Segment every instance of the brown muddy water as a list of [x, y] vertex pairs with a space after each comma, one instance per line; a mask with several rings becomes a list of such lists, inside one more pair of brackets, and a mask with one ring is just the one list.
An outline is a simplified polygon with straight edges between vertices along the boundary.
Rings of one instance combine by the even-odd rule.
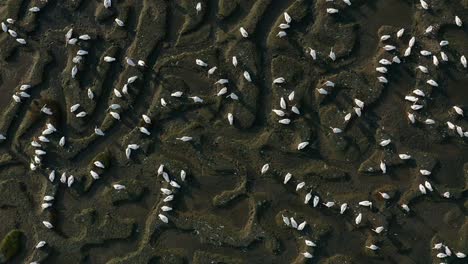
[[[468, 139], [456, 131], [468, 131], [467, 118], [456, 113], [454, 105], [468, 112], [468, 71], [459, 58], [468, 55], [468, 0], [426, 0], [430, 8], [424, 11], [419, 0], [351, 0], [351, 7], [342, 1], [308, 0], [112, 0], [112, 7], [105, 9], [102, 0], [0, 0], [0, 20], [28, 43], [22, 46], [9, 34], [0, 32], [0, 133], [7, 138], [0, 141], [0, 263], [351, 263], [467, 263], [462, 254], [468, 254]], [[420, 89], [426, 96], [417, 96], [422, 109], [414, 111], [404, 97]], [[381, 59], [391, 60], [396, 55], [402, 62], [386, 66], [387, 74], [375, 72]], [[16, 103], [11, 96], [19, 94], [21, 84], [30, 84], [29, 96]], [[302, 231], [285, 225], [283, 216], [307, 223]], [[73, 39], [88, 33], [90, 39], [67, 45], [64, 35], [71, 29]], [[47, 137], [50, 142], [40, 142], [40, 137], [49, 122], [58, 130]], [[285, 11], [292, 19], [283, 38], [278, 37], [280, 23], [285, 24]], [[170, 185], [157, 171], [161, 164], [171, 180], [179, 183], [180, 189]], [[126, 65], [126, 57], [145, 61], [146, 67]], [[132, 75], [138, 77], [119, 98], [113, 90], [121, 91]], [[120, 120], [111, 117], [109, 107], [118, 103]], [[412, 36], [417, 38], [410, 56], [403, 56]], [[356, 116], [354, 98], [364, 102], [361, 116]], [[167, 203], [161, 188], [171, 189], [175, 198]], [[424, 49], [438, 56], [439, 66], [434, 65], [432, 57], [420, 55]], [[285, 100], [284, 117], [277, 116], [271, 109], [281, 109], [280, 98]], [[63, 172], [75, 180], [70, 187], [60, 181]], [[42, 209], [44, 196], [54, 196], [50, 208]], [[88, 51], [77, 64], [73, 60], [78, 50]], [[46, 151], [39, 162], [33, 160], [37, 148]], [[139, 144], [127, 159], [125, 152], [129, 144]], [[52, 110], [52, 116], [40, 112], [44, 104]], [[250, 36], [243, 38], [238, 30], [243, 26]], [[317, 51], [316, 61], [309, 55], [310, 47]], [[229, 79], [227, 85], [214, 84], [218, 79]], [[207, 62], [207, 67], [197, 66], [196, 58]], [[284, 77], [284, 84], [272, 84], [277, 77]], [[338, 14], [327, 14], [326, 8], [337, 8]], [[104, 62], [104, 56], [116, 57], [116, 62]], [[427, 75], [416, 68], [418, 64], [428, 68]], [[378, 83], [378, 76], [385, 76], [389, 83]], [[429, 78], [437, 81], [438, 87], [427, 85]], [[396, 50], [384, 51], [384, 45], [394, 45]], [[327, 57], [333, 47], [336, 62]], [[359, 205], [360, 201], [371, 201], [372, 207]], [[287, 184], [283, 183], [286, 173], [293, 174]], [[455, 15], [464, 22], [460, 27], [455, 24]], [[188, 143], [177, 139], [184, 136], [193, 138]], [[409, 154], [411, 158], [403, 161], [398, 154]], [[159, 213], [168, 217], [168, 223], [161, 222]], [[447, 53], [448, 61], [442, 61], [440, 51]], [[104, 132], [104, 136], [95, 135], [96, 126]], [[106, 168], [95, 167], [94, 161], [101, 161]], [[300, 142], [310, 143], [303, 149], [297, 150]], [[187, 173], [185, 181], [180, 180], [181, 169]], [[123, 27], [116, 26], [116, 17], [125, 23]], [[228, 123], [228, 113], [233, 114], [233, 126]], [[114, 190], [114, 184], [124, 185], [126, 189]], [[317, 247], [306, 246], [305, 240], [313, 241]], [[440, 40], [449, 40], [449, 45], [440, 47]], [[78, 70], [76, 77], [70, 76], [74, 65]], [[328, 95], [319, 94], [319, 87], [328, 90]], [[193, 102], [192, 96], [199, 96], [204, 102]], [[173, 210], [163, 213], [161, 206], [169, 206]], [[74, 104], [81, 104], [73, 114], [70, 109]], [[150, 124], [144, 122], [142, 114], [152, 119]], [[386, 146], [379, 145], [386, 138], [392, 141]], [[252, 82], [244, 78], [244, 71], [249, 72]], [[82, 119], [74, 115], [83, 111], [87, 114]], [[151, 135], [140, 133], [140, 127], [146, 128]], [[99, 174], [99, 179], [92, 179], [91, 170]], [[47, 229], [42, 221], [48, 221], [54, 227]], [[38, 141], [42, 147], [34, 148], [31, 141]], [[231, 63], [233, 55], [238, 59], [237, 67]], [[278, 123], [282, 119], [290, 119], [289, 125]], [[238, 96], [238, 101], [226, 96], [232, 93]], [[40, 241], [47, 242], [42, 248], [35, 248]], [[442, 249], [433, 249], [436, 243], [443, 243]], [[216, 96], [224, 86], [227, 94]], [[170, 96], [177, 91], [183, 92], [181, 97]], [[333, 81], [334, 87], [325, 86], [325, 81]], [[48, 180], [52, 170], [56, 175], [53, 181]], [[409, 121], [408, 114], [414, 114], [414, 124]], [[346, 202], [347, 210], [340, 214], [340, 209]], [[304, 258], [304, 252], [309, 252], [314, 258]], [[298, 107], [299, 115], [292, 112], [292, 106]], [[208, 75], [208, 70], [215, 66], [217, 71]], [[340, 128], [342, 133], [333, 133], [332, 128]], [[420, 170], [431, 171], [430, 175], [422, 175]], [[308, 203], [303, 202], [308, 194], [312, 197]], [[391, 39], [379, 41], [387, 33]], [[382, 233], [373, 232], [378, 227], [383, 227]], [[260, 173], [266, 163], [270, 169]], [[37, 5], [39, 12], [28, 11]], [[349, 122], [343, 118], [352, 112]], [[58, 145], [64, 136], [65, 146]], [[397, 32], [406, 29], [398, 39]], [[88, 98], [88, 89], [95, 97]], [[456, 127], [450, 130], [447, 121]], [[432, 25], [432, 32], [424, 33]]]

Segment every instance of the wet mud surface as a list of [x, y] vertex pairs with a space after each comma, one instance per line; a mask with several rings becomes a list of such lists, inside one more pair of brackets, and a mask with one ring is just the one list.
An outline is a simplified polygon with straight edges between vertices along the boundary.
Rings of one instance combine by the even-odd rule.
[[[468, 56], [468, 0], [427, 0], [428, 10], [415, 0], [351, 0], [351, 7], [342, 1], [282, 0], [113, 0], [111, 7], [105, 8], [102, 0], [6, 0], [0, 2], [0, 20], [27, 42], [23, 46], [9, 33], [0, 31], [0, 135], [0, 190], [0, 263], [368, 263], [467, 263], [468, 242], [468, 121], [453, 106], [468, 110], [468, 70], [461, 64], [461, 56]], [[125, 58], [145, 61], [145, 66], [130, 66]], [[413, 35], [416, 40], [410, 55], [403, 56]], [[64, 37], [71, 28], [76, 42], [71, 44]], [[171, 190], [174, 199], [170, 202], [160, 188]], [[57, 131], [41, 138], [50, 123]], [[302, 231], [292, 227], [292, 219], [305, 225]], [[29, 84], [28, 97], [20, 95], [23, 84]], [[435, 66], [432, 55], [424, 56], [421, 51], [430, 51], [440, 62]], [[249, 33], [246, 39], [240, 34], [240, 26]], [[414, 103], [404, 99], [409, 95], [418, 97]], [[336, 8], [339, 13], [327, 14], [327, 8]], [[380, 59], [388, 59], [392, 65], [381, 65]], [[79, 49], [89, 52], [76, 59]], [[384, 45], [393, 45], [395, 50], [385, 51]], [[386, 67], [386, 74], [375, 71], [379, 67]], [[426, 66], [428, 73], [422, 73], [418, 65]], [[337, 59], [333, 60], [328, 56], [332, 49]], [[455, 15], [464, 22], [457, 27]], [[448, 56], [448, 62], [442, 59], [441, 50]], [[90, 40], [77, 38], [88, 33]], [[44, 201], [44, 196], [52, 196], [54, 200]], [[106, 63], [105, 56], [117, 59]], [[208, 66], [196, 65], [200, 59]], [[378, 81], [383, 75], [389, 83]], [[282, 76], [285, 82], [273, 83]], [[179, 90], [181, 97], [170, 96]], [[284, 184], [287, 173], [293, 176]], [[162, 206], [173, 208], [163, 213]], [[47, 243], [36, 249], [40, 240]], [[424, 96], [413, 94], [417, 88]], [[46, 115], [44, 105], [53, 113]], [[279, 117], [272, 109], [283, 111]], [[288, 24], [284, 12], [292, 18]], [[438, 86], [426, 83], [434, 79]], [[164, 173], [157, 173], [162, 163]], [[117, 103], [121, 108], [108, 109]], [[98, 127], [104, 135], [94, 133]], [[69, 110], [78, 103], [76, 112]], [[355, 98], [364, 103], [358, 107]], [[316, 60], [309, 54], [314, 49]], [[144, 122], [143, 114], [152, 121]], [[181, 170], [187, 173], [182, 181]], [[441, 40], [450, 42], [442, 47]]]

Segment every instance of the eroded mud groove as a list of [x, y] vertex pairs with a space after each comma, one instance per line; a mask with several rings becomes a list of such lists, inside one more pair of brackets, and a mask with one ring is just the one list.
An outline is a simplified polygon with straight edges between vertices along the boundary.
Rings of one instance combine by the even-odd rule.
[[0, 263], [175, 263], [465, 263], [468, 250], [468, 146], [468, 123], [462, 111], [467, 109], [468, 1], [423, 0], [329, 1], [283, 0], [48, 0], [9, 0], [0, 2], [0, 152]]

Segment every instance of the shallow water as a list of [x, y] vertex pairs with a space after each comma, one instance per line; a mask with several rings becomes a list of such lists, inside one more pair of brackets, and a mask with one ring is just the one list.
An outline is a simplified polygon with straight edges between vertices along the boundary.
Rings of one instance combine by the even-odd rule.
[[[113, 1], [113, 7], [105, 10], [101, 1], [49, 0], [36, 15], [28, 11], [32, 1], [11, 0], [0, 3], [0, 21], [12, 16], [17, 22], [10, 26], [29, 42], [22, 47], [4, 32], [0, 33], [0, 132], [8, 137], [0, 146], [0, 240], [15, 228], [22, 232], [19, 250], [7, 263], [240, 263], [439, 263], [433, 244], [441, 242], [453, 251], [468, 254], [467, 188], [468, 178], [468, 149], [466, 139], [447, 127], [448, 121], [468, 131], [467, 119], [456, 114], [452, 105], [465, 109], [468, 104], [468, 71], [460, 64], [460, 56], [468, 53], [466, 1], [430, 1], [431, 10], [423, 11], [418, 1], [399, 0], [353, 1], [351, 7], [340, 1], [261, 0], [203, 0], [201, 12], [194, 9], [198, 1], [130, 0]], [[30, 141], [37, 140], [49, 122], [59, 130], [48, 137], [50, 142], [41, 144], [47, 153], [34, 171], [29, 168], [35, 153]], [[450, 61], [434, 66], [431, 59], [418, 54], [423, 48], [439, 55], [441, 49], [448, 54]], [[403, 99], [415, 89], [421, 89], [427, 96], [417, 99], [424, 109], [412, 111], [410, 102]], [[403, 62], [390, 65], [386, 74], [377, 74], [375, 70], [381, 58], [391, 59], [397, 55]], [[79, 48], [90, 52], [82, 58], [76, 79], [71, 78], [72, 60]], [[285, 11], [293, 18], [285, 38], [276, 37]], [[89, 33], [91, 40], [65, 45], [65, 34], [71, 27], [74, 37]], [[19, 105], [12, 97], [25, 82], [33, 86]], [[308, 224], [301, 231], [285, 226], [282, 215]], [[163, 163], [168, 176], [182, 187], [172, 188], [156, 170]], [[113, 89], [121, 91], [130, 76], [138, 76], [137, 82], [128, 85], [128, 93], [118, 98]], [[412, 35], [417, 38], [411, 57], [402, 56]], [[125, 57], [146, 61], [146, 67], [131, 67], [126, 64]], [[280, 109], [280, 98], [286, 99], [285, 117], [277, 117], [271, 109]], [[161, 188], [174, 190], [174, 201], [164, 203]], [[355, 97], [365, 102], [360, 118], [354, 113]], [[63, 172], [76, 179], [70, 188], [59, 181]], [[110, 117], [110, 104], [119, 104], [120, 121]], [[52, 207], [41, 210], [44, 195], [55, 196]], [[321, 199], [317, 207], [303, 202], [308, 193]], [[427, 180], [434, 190], [423, 195], [419, 189]], [[138, 144], [139, 148], [126, 157], [125, 150], [129, 144]], [[55, 113], [50, 117], [39, 111], [45, 104]], [[461, 28], [453, 24], [456, 14], [466, 23]], [[419, 65], [427, 66], [430, 74], [423, 74], [415, 68]], [[435, 79], [440, 85], [434, 88], [426, 84], [427, 79]], [[243, 39], [238, 31], [242, 25], [250, 36]], [[105, 170], [92, 165], [96, 159], [106, 164]], [[317, 61], [310, 57], [308, 47], [317, 50]], [[381, 48], [388, 43], [397, 49], [388, 53]], [[452, 254], [445, 262], [464, 263]], [[103, 56], [114, 56], [117, 62], [104, 63]], [[318, 247], [306, 247], [304, 239], [313, 240]], [[338, 8], [339, 14], [326, 14], [326, 8]], [[422, 34], [428, 25], [436, 26], [431, 34]], [[278, 76], [287, 79], [284, 84], [272, 84]], [[328, 57], [332, 47], [338, 59], [333, 62]], [[413, 124], [408, 121], [407, 113], [413, 113], [417, 121]], [[389, 84], [378, 83], [376, 78], [385, 75]], [[105, 132], [104, 137], [93, 134], [97, 126]], [[162, 223], [157, 214], [167, 215], [169, 224]], [[195, 59], [206, 61], [208, 67], [196, 66]], [[70, 107], [78, 102], [80, 106], [76, 113], [70, 113]], [[47, 230], [41, 221], [50, 221], [55, 227]], [[403, 27], [406, 33], [398, 40], [395, 33]], [[449, 46], [440, 48], [438, 42], [444, 39], [450, 42]], [[228, 112], [234, 115], [234, 124], [230, 126], [227, 119]], [[48, 244], [40, 249], [33, 248], [42, 239]], [[56, 169], [56, 179], [51, 183], [47, 176]], [[97, 171], [101, 177], [94, 181], [89, 170]], [[388, 42], [379, 41], [382, 34], [392, 35]], [[215, 84], [221, 77], [230, 80], [226, 85]], [[379, 225], [385, 228], [379, 235], [371, 230]], [[278, 124], [281, 118], [290, 118], [290, 125]], [[188, 172], [186, 182], [180, 179], [180, 170]], [[372, 207], [358, 206], [364, 200], [372, 201]], [[316, 91], [323, 87], [330, 93], [325, 97]], [[401, 152], [413, 157], [406, 161], [399, 159]], [[126, 23], [122, 28], [115, 25], [115, 17]], [[323, 85], [328, 79], [336, 84], [332, 89]], [[245, 81], [244, 70], [250, 73], [253, 82]], [[229, 90], [225, 95], [215, 96], [224, 86]], [[434, 125], [423, 124], [427, 117], [436, 120]], [[287, 184], [282, 183], [287, 172], [293, 175]], [[85, 110], [88, 116], [80, 119], [74, 115]], [[298, 143], [310, 142], [303, 150], [297, 150]], [[385, 201], [378, 192], [386, 192], [392, 197]], [[152, 132], [149, 136], [139, 132], [141, 126]], [[189, 143], [177, 140], [183, 136], [193, 137]], [[379, 143], [390, 138], [392, 143], [382, 148]], [[173, 207], [171, 212], [161, 212], [162, 205]], [[348, 203], [348, 209], [340, 215], [340, 205]], [[202, 97], [203, 103], [195, 103], [190, 96]], [[421, 176], [420, 169], [431, 170], [431, 175]], [[113, 184], [125, 185], [125, 190], [114, 190]], [[152, 122], [146, 125], [141, 114], [149, 116]], [[65, 147], [57, 145], [62, 136], [66, 137]], [[300, 254], [308, 251], [314, 259], [306, 259]], [[180, 99], [170, 95], [177, 91], [184, 92]], [[333, 134], [331, 127], [343, 129], [343, 133]], [[360, 212], [363, 221], [357, 225], [354, 220]], [[375, 252], [365, 247], [372, 244], [380, 247]], [[261, 174], [263, 164], [269, 164], [269, 171]], [[237, 57], [238, 66], [231, 65], [232, 55]], [[89, 88], [95, 93], [92, 100], [86, 95]], [[206, 72], [214, 65], [218, 69], [211, 75]], [[379, 168], [381, 161], [386, 164], [386, 174]], [[401, 209], [401, 204], [408, 204], [410, 213]], [[345, 123], [344, 116], [352, 112], [351, 120]], [[240, 100], [226, 98], [234, 92]], [[289, 109], [298, 106], [299, 116]], [[294, 100], [287, 99], [294, 90]], [[326, 202], [336, 202], [328, 209]], [[296, 190], [302, 181], [305, 187]]]

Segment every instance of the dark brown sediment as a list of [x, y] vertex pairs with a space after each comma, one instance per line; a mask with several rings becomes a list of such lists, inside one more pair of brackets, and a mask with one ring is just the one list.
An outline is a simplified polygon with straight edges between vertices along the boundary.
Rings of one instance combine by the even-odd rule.
[[[21, 248], [7, 263], [216, 263], [427, 263], [438, 261], [433, 245], [442, 242], [454, 252], [468, 253], [468, 150], [466, 138], [447, 128], [447, 120], [468, 130], [467, 119], [456, 114], [452, 106], [468, 107], [468, 71], [460, 64], [460, 55], [468, 56], [468, 1], [429, 1], [431, 8], [425, 12], [417, 0], [354, 0], [349, 8], [343, 1], [269, 0], [113, 0], [113, 8], [105, 9], [101, 0], [49, 0], [47, 4], [41, 1], [9, 0], [0, 3], [0, 20], [15, 19], [15, 25], [7, 24], [28, 41], [22, 46], [6, 33], [0, 32], [0, 133], [7, 137], [0, 145], [0, 239], [11, 236], [12, 230], [21, 230]], [[30, 140], [37, 140], [49, 122], [59, 130], [48, 137], [51, 143], [42, 143], [47, 153], [35, 172], [29, 169], [34, 150]], [[174, 202], [165, 203], [160, 188], [171, 188], [156, 171], [164, 163], [166, 172], [182, 186], [175, 190]], [[397, 54], [403, 63], [388, 66], [388, 84], [378, 83], [375, 69], [382, 58], [390, 60]], [[271, 109], [279, 109], [282, 96], [289, 107], [296, 105], [301, 112], [298, 116], [287, 109], [285, 118], [291, 118], [291, 125], [282, 125]], [[416, 113], [404, 97], [419, 88], [427, 95], [419, 101], [425, 107]], [[443, 49], [450, 59], [435, 68], [431, 59], [418, 54], [423, 48], [437, 54]], [[353, 111], [355, 97], [366, 103], [361, 116], [344, 123], [344, 116]], [[87, 50], [75, 79], [71, 78], [72, 61], [79, 49]], [[284, 225], [282, 215], [309, 223], [301, 232]], [[276, 37], [285, 11], [293, 18], [285, 38]], [[89, 33], [91, 40], [65, 45], [65, 33], [72, 28], [74, 37]], [[29, 97], [16, 104], [12, 98], [22, 84], [30, 84]], [[115, 96], [113, 88], [121, 90], [131, 76], [138, 77], [122, 98]], [[70, 189], [58, 181], [63, 172], [74, 176], [75, 182]], [[172, 206], [167, 225], [158, 216], [162, 205]], [[303, 202], [308, 192], [321, 198], [317, 208]], [[145, 60], [147, 67], [126, 66], [125, 57]], [[336, 83], [326, 97], [317, 91], [327, 80]], [[402, 57], [412, 35], [417, 38], [411, 57]], [[53, 206], [45, 210], [40, 209], [44, 195], [55, 196]], [[119, 103], [120, 122], [110, 116], [108, 106]], [[428, 180], [435, 190], [423, 196], [418, 187]], [[124, 149], [130, 144], [140, 144], [127, 160]], [[55, 114], [49, 117], [39, 111], [46, 104]], [[419, 65], [428, 66], [431, 75], [426, 75], [415, 69]], [[396, 45], [397, 51], [387, 52], [381, 48], [386, 44]], [[440, 84], [438, 88], [425, 84], [429, 76]], [[336, 15], [326, 14], [327, 6], [341, 10]], [[413, 159], [404, 162], [397, 156], [407, 152]], [[414, 112], [417, 124], [410, 124], [407, 112]], [[306, 247], [304, 239], [314, 240], [318, 247]], [[392, 139], [389, 147], [378, 146], [382, 139]], [[317, 61], [309, 56], [309, 47], [317, 50]], [[357, 205], [362, 200], [372, 201], [372, 208]], [[34, 4], [43, 8], [37, 14], [28, 11]], [[463, 28], [455, 25], [455, 14], [464, 21]], [[117, 57], [116, 63], [103, 62], [104, 56]], [[244, 39], [238, 30], [242, 25], [250, 36]], [[338, 59], [334, 63], [328, 57], [332, 47]], [[47, 179], [52, 170], [57, 171], [54, 184]], [[234, 126], [228, 126], [227, 113], [234, 115]], [[276, 77], [285, 77], [285, 84], [272, 84]], [[231, 92], [239, 95], [238, 102], [225, 97]], [[151, 131], [150, 137], [139, 132], [141, 125]], [[33, 248], [41, 240], [48, 242], [44, 249]], [[197, 104], [187, 96], [200, 96], [204, 101]], [[300, 254], [307, 251], [315, 256], [308, 261]], [[142, 122], [141, 114], [149, 115], [153, 123]], [[259, 172], [266, 162], [271, 167], [264, 175]], [[197, 58], [210, 65], [202, 68], [195, 64]], [[116, 191], [113, 184], [125, 184], [126, 190]], [[339, 206], [348, 203], [348, 210], [341, 216]], [[71, 114], [70, 106], [80, 103], [79, 111]], [[294, 174], [287, 184], [282, 183], [287, 172]], [[50, 221], [55, 227], [47, 230], [41, 221]], [[398, 40], [395, 33], [403, 27], [406, 33]], [[378, 226], [386, 228], [380, 235], [371, 231]], [[371, 243], [380, 246], [376, 252], [366, 249]], [[221, 77], [230, 80], [226, 85], [215, 84]], [[225, 86], [229, 89], [227, 95], [215, 96]], [[84, 109], [88, 114], [84, 119], [74, 116]], [[297, 151], [297, 144], [309, 141], [305, 149]], [[250, 72], [252, 83], [243, 78], [244, 70]], [[124, 20], [125, 27], [116, 26], [114, 18]], [[194, 137], [189, 143], [176, 139], [183, 136]], [[95, 168], [94, 161], [104, 162], [105, 169]], [[188, 173], [184, 183], [179, 177], [181, 169]], [[96, 126], [104, 131], [105, 137], [94, 134]], [[184, 93], [181, 98], [170, 97], [176, 90]], [[100, 179], [93, 180], [90, 169], [100, 174]], [[440, 48], [439, 40], [448, 40], [450, 45]], [[388, 193], [392, 198], [384, 201], [379, 192]], [[386, 43], [379, 40], [384, 34], [392, 35]], [[385, 160], [387, 173], [383, 174], [379, 166]], [[296, 184], [305, 181], [305, 187], [296, 192]], [[363, 215], [361, 224], [354, 224], [359, 212]], [[435, 119], [435, 125], [424, 125], [427, 118]], [[428, 176], [420, 175], [421, 168], [433, 172]], [[62, 136], [66, 137], [65, 147], [57, 145]], [[429, 25], [435, 26], [431, 34], [423, 33]], [[232, 55], [238, 58], [237, 68], [231, 64]], [[452, 255], [449, 263], [464, 263]], [[334, 134], [331, 127], [343, 129], [344, 133]], [[406, 203], [411, 210], [408, 214], [400, 207]], [[202, 10], [196, 13], [196, 2], [202, 2]], [[218, 68], [211, 76], [206, 71], [213, 66]], [[94, 100], [88, 98], [87, 89], [93, 90]], [[323, 205], [330, 201], [337, 203], [329, 209]], [[441, 195], [450, 191], [450, 200]], [[294, 90], [294, 100], [287, 99]], [[160, 106], [163, 97], [168, 105]]]

